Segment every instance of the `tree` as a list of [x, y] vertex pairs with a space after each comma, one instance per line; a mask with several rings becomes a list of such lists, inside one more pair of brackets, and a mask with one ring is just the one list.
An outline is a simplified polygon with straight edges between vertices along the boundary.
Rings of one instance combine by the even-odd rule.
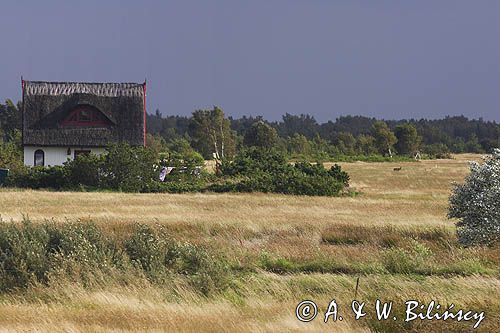
[[246, 131], [243, 142], [247, 146], [252, 146], [264, 148], [271, 148], [275, 146], [278, 140], [277, 131], [272, 127], [261, 120], [256, 122]]
[[167, 149], [167, 144], [164, 138], [161, 136], [157, 134], [150, 134], [148, 133], [146, 137], [146, 145], [147, 147], [155, 152], [155, 154], [159, 154], [166, 151]]
[[0, 168], [6, 168], [12, 171], [16, 171], [21, 170], [24, 166], [23, 160], [22, 139], [21, 131], [16, 129], [12, 131], [10, 135], [7, 138], [6, 142], [2, 142], [0, 137]]
[[492, 244], [500, 241], [500, 149], [495, 149], [492, 156], [486, 157], [482, 165], [476, 162], [472, 162], [470, 168], [471, 173], [467, 176], [464, 184], [456, 184], [450, 197], [450, 204], [448, 214], [448, 218], [458, 218], [457, 227], [457, 232], [460, 242], [465, 245], [488, 244]]
[[347, 132], [341, 132], [336, 135], [336, 139], [334, 141], [335, 144], [343, 154], [349, 155], [353, 155], [355, 150], [356, 139], [355, 138], [351, 133]]
[[288, 145], [287, 150], [288, 148], [289, 153], [294, 154], [308, 155], [311, 151], [311, 147], [310, 143], [304, 135], [296, 133], [290, 138], [289, 138], [287, 143]]
[[406, 123], [402, 124], [396, 126], [394, 131], [395, 137], [396, 135], [397, 141], [395, 147], [398, 153], [402, 155], [411, 155], [415, 154], [418, 150], [422, 139], [418, 135], [416, 127], [411, 124]]
[[212, 159], [214, 154], [218, 160], [227, 157], [232, 157], [235, 152], [235, 135], [230, 126], [230, 121], [224, 117], [224, 112], [219, 108], [215, 106], [212, 110], [198, 110], [194, 112], [189, 125], [189, 132], [192, 138], [192, 146], [196, 149], [207, 159]]
[[472, 133], [466, 143], [466, 150], [467, 152], [476, 153], [480, 153], [483, 151], [482, 147], [479, 143], [477, 136], [476, 137], [475, 133]]
[[386, 122], [382, 121], [376, 121], [372, 127], [372, 134], [375, 139], [375, 144], [379, 153], [383, 155], [388, 154], [392, 157], [392, 151], [393, 147], [397, 140], [393, 132], [389, 128]]
[[157, 178], [157, 173], [154, 166], [158, 161], [158, 157], [153, 150], [146, 147], [132, 147], [124, 142], [107, 148], [107, 153], [102, 156], [102, 171], [104, 187], [121, 190], [129, 192], [139, 192], [148, 184]]
[[375, 140], [372, 136], [368, 135], [364, 135], [362, 134], [357, 137], [356, 147], [360, 154], [369, 155], [376, 154], [377, 150], [375, 146]]
[[302, 135], [311, 140], [319, 130], [319, 126], [316, 121], [314, 117], [307, 114], [302, 114], [298, 116], [286, 113], [282, 118], [282, 122], [278, 123], [278, 128], [279, 134], [283, 137], [292, 136], [297, 133]]
[[5, 104], [0, 104], [0, 132], [3, 132], [3, 135], [6, 136], [12, 135], [12, 132], [17, 129], [17, 130], [21, 130], [22, 123], [22, 118], [20, 105], [16, 106], [10, 99], [6, 99]]

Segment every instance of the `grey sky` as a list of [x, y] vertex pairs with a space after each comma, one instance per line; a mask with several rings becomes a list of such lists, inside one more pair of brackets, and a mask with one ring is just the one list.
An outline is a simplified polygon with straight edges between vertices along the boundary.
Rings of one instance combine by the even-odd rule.
[[274, 121], [285, 113], [308, 113], [323, 121], [347, 114], [364, 115], [390, 119], [432, 117], [463, 114], [469, 117], [500, 121], [500, 1], [426, 1], [244, 0], [112, 1], [28, 1], [2, 1], [0, 13], [1, 60], [0, 67], [0, 98], [20, 99], [20, 75], [30, 80], [67, 81], [126, 81], [141, 82], [148, 77], [148, 112], [159, 108], [163, 114], [188, 115], [195, 109], [219, 105], [231, 116], [261, 115]]

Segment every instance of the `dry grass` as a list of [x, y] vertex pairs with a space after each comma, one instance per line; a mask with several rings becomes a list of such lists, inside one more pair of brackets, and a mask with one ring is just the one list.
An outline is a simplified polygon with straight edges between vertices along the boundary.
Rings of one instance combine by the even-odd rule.
[[[487, 317], [479, 331], [487, 332], [494, 331], [500, 323], [500, 302], [491, 296], [500, 294], [500, 256], [498, 248], [461, 249], [456, 242], [452, 221], [446, 219], [447, 199], [453, 181], [462, 181], [468, 170], [466, 160], [479, 160], [477, 155], [459, 155], [456, 159], [400, 163], [341, 163], [351, 176], [352, 186], [362, 193], [354, 197], [332, 198], [253, 194], [148, 194], [56, 192], [0, 190], [0, 213], [4, 221], [20, 221], [25, 214], [35, 221], [50, 219], [63, 223], [67, 220], [93, 220], [112, 234], [128, 233], [133, 222], [163, 224], [176, 239], [202, 244], [229, 258], [233, 265], [249, 268], [256, 272], [234, 282], [236, 286], [221, 294], [204, 299], [181, 280], [173, 280], [169, 286], [152, 285], [138, 278], [134, 283], [87, 288], [62, 281], [57, 286], [32, 288], [26, 293], [7, 294], [0, 297], [0, 331], [11, 332], [106, 332], [223, 331], [256, 332], [321, 331], [332, 328], [341, 332], [367, 332], [378, 329], [374, 320], [355, 321], [350, 317], [342, 322], [324, 324], [319, 318], [308, 324], [298, 322], [294, 316], [295, 305], [303, 298], [315, 299], [323, 308], [333, 297], [345, 308], [353, 297], [356, 277], [361, 276], [358, 298], [371, 302], [379, 297], [401, 303], [405, 299], [417, 298], [422, 301], [436, 300], [487, 311]], [[430, 274], [410, 275], [378, 273], [377, 269], [383, 266], [385, 252], [393, 248], [410, 249], [416, 241], [432, 252]], [[284, 258], [294, 264], [330, 263], [349, 269], [350, 274], [315, 273], [307, 274], [298, 273], [279, 275], [266, 272], [257, 264], [263, 251], [275, 258]], [[384, 329], [396, 332], [404, 329], [416, 331], [465, 331], [471, 327], [470, 323], [421, 322], [408, 328], [391, 323]], [[439, 269], [446, 273], [434, 274]], [[400, 166], [402, 171], [393, 171]]]
[[[0, 191], [0, 213], [4, 220], [21, 220], [23, 214], [29, 216], [32, 220], [53, 219], [61, 221], [68, 219], [91, 219], [98, 222], [119, 223], [135, 221], [149, 223], [160, 222], [166, 224], [199, 225], [211, 226], [219, 224], [243, 227], [258, 231], [264, 228], [276, 228], [281, 229], [296, 226], [321, 229], [325, 226], [339, 223], [416, 225], [449, 226], [453, 224], [445, 218], [448, 194], [453, 181], [461, 181], [467, 172], [467, 160], [480, 158], [476, 155], [459, 156], [454, 160], [437, 160], [403, 163], [341, 163], [351, 176], [353, 187], [363, 194], [353, 198], [335, 198], [250, 194], [186, 194], [180, 195], [158, 194], [95, 193], [26, 191]], [[392, 171], [395, 166], [403, 166], [401, 171]]]

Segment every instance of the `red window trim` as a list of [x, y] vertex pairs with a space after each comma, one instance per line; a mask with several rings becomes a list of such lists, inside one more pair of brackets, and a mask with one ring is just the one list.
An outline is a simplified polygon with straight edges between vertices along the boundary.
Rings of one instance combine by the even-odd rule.
[[[111, 123], [102, 112], [92, 107], [88, 106], [79, 106], [72, 110], [69, 114], [61, 123], [61, 126], [66, 127], [104, 127], [112, 125]], [[87, 112], [90, 117], [89, 120], [83, 119], [82, 114], [83, 112]]]

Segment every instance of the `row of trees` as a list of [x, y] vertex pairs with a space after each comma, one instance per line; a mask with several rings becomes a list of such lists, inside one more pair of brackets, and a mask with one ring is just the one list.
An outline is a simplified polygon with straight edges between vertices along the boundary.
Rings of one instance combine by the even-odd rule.
[[224, 142], [224, 154], [230, 156], [236, 151], [244, 147], [274, 147], [293, 156], [309, 156], [331, 158], [342, 156], [378, 155], [391, 156], [395, 154], [411, 156], [418, 152], [437, 157], [447, 156], [450, 152], [457, 153], [469, 152], [474, 153], [490, 152], [494, 148], [500, 146], [500, 125], [494, 122], [486, 122], [482, 120], [470, 120], [464, 117], [449, 117], [439, 120], [415, 120], [385, 121], [359, 116], [340, 117], [334, 122], [320, 124], [310, 115], [295, 115], [285, 114], [281, 122], [269, 122], [260, 117], [225, 118], [222, 109], [215, 107], [211, 110], [197, 110], [191, 117], [169, 116], [164, 118], [157, 109], [156, 115], [148, 115], [148, 132], [161, 137], [167, 142], [181, 138], [186, 140], [206, 158], [211, 158], [214, 153], [221, 155]]
[[[445, 144], [422, 146], [422, 138], [414, 125], [408, 122], [397, 124], [392, 130], [385, 121], [374, 121], [366, 133], [354, 134], [346, 131], [338, 132], [326, 139], [317, 133], [311, 138], [294, 125], [289, 128], [298, 129], [294, 132], [290, 131], [285, 137], [279, 133], [284, 131], [280, 124], [270, 123], [260, 117], [252, 119], [252, 123], [247, 124], [242, 121], [235, 121], [230, 118], [225, 118], [223, 111], [218, 106], [210, 110], [197, 110], [187, 122], [183, 117], [170, 117], [164, 118], [158, 113], [154, 116], [149, 117], [151, 123], [149, 130], [154, 133], [157, 141], [159, 137], [166, 142], [174, 142], [182, 139], [187, 142], [205, 158], [217, 158], [232, 157], [236, 151], [246, 147], [274, 148], [292, 157], [313, 157], [317, 159], [330, 159], [343, 155], [351, 156], [356, 155], [370, 156], [371, 155], [392, 156], [396, 154], [407, 156], [413, 156], [423, 148], [431, 155], [443, 155], [449, 151]], [[304, 119], [306, 124], [311, 123], [314, 118], [305, 116], [297, 119]], [[290, 122], [290, 115], [285, 115], [286, 122]]]
[[[244, 117], [236, 119], [226, 116], [220, 108], [215, 107], [209, 110], [196, 110], [190, 117], [178, 116], [163, 117], [159, 111], [147, 117], [148, 144], [158, 146], [158, 149], [171, 150], [179, 146], [185, 151], [188, 147], [198, 152], [206, 159], [232, 157], [237, 151], [247, 147], [275, 148], [293, 158], [340, 159], [347, 156], [356, 159], [365, 159], [369, 156], [413, 156], [418, 152], [434, 157], [445, 157], [451, 152], [455, 153], [468, 152], [475, 153], [490, 152], [494, 148], [500, 146], [500, 124], [478, 120], [470, 120], [464, 117], [449, 117], [439, 120], [416, 120], [386, 121], [360, 116], [345, 116], [332, 121], [320, 124], [310, 115], [295, 115], [285, 114], [279, 122], [270, 122], [260, 117]], [[20, 145], [21, 119], [20, 105], [8, 100], [0, 106], [0, 141], [11, 145], [0, 150], [0, 164], [3, 160], [13, 160], [10, 157]]]

